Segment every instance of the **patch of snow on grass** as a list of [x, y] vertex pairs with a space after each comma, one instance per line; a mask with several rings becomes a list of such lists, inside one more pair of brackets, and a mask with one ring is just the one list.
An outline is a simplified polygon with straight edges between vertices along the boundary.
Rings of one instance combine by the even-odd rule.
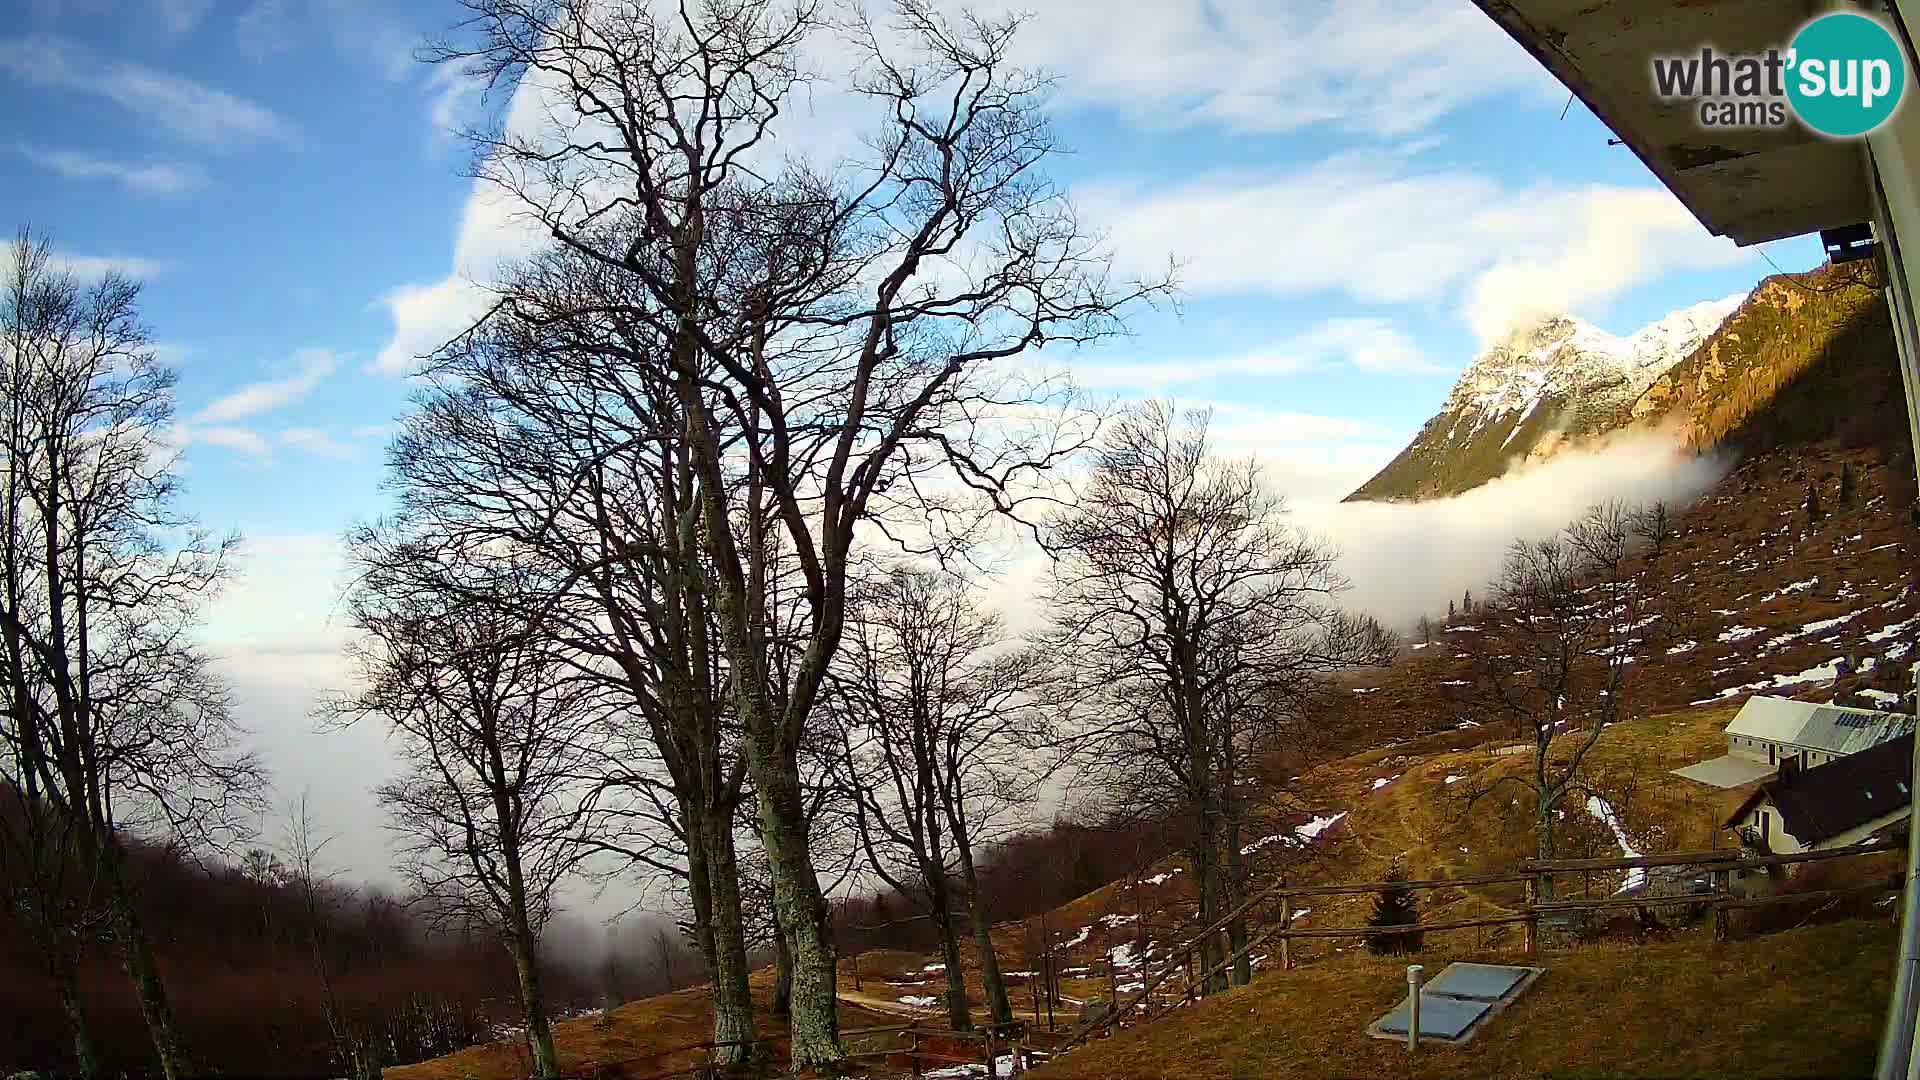
[[1156, 886], [1163, 884], [1173, 876], [1182, 872], [1184, 868], [1176, 867], [1168, 871], [1160, 873], [1148, 878], [1144, 879], [1145, 884]]
[[1909, 630], [1920, 624], [1920, 616], [1898, 623], [1889, 625], [1879, 630], [1866, 635], [1866, 640], [1870, 642], [1877, 642], [1886, 640]]
[[1719, 635], [1719, 640], [1723, 642], [1732, 642], [1739, 641], [1763, 632], [1763, 628], [1740, 625], [1733, 627]]
[[[1595, 795], [1589, 795], [1586, 806], [1589, 813], [1608, 827], [1613, 833], [1623, 858], [1638, 858], [1642, 854], [1634, 848], [1628, 835], [1616, 812], [1605, 800]], [[1635, 868], [1628, 871], [1621, 893], [1646, 885], [1647, 877], [1645, 868]]]
[[938, 1005], [939, 999], [933, 996], [919, 995], [907, 995], [898, 999], [900, 1003], [918, 1008], [932, 1008]]
[[1820, 580], [1818, 576], [1790, 584], [1760, 598], [1760, 603], [1767, 603], [1781, 596], [1789, 595], [1807, 590], [1817, 586]]
[[1888, 705], [1898, 705], [1901, 700], [1901, 695], [1889, 691], [1874, 689], [1862, 689], [1857, 693], [1878, 703]]
[[1668, 648], [1666, 651], [1668, 655], [1677, 655], [1686, 653], [1691, 651], [1698, 647], [1698, 642], [1690, 639]]
[[1295, 830], [1295, 834], [1302, 843], [1310, 842], [1345, 817], [1344, 811], [1328, 817], [1317, 816]]
[[1395, 780], [1399, 778], [1399, 774], [1395, 774], [1394, 776], [1382, 778], [1377, 778], [1372, 782], [1371, 789], [1375, 791], [1379, 790], [1387, 786]]
[[1281, 833], [1264, 837], [1242, 847], [1240, 854], [1249, 855], [1272, 843], [1285, 838], [1287, 834]]
[[1062, 948], [1070, 949], [1084, 943], [1090, 936], [1093, 927], [1090, 925], [1085, 927], [1080, 928], [1075, 937], [1070, 940], [1061, 943]]

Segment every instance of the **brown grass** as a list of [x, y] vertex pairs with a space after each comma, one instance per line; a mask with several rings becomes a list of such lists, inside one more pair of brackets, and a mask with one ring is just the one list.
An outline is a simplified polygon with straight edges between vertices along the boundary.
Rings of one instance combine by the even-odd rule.
[[[1718, 945], [1697, 941], [1637, 947], [1594, 947], [1544, 955], [1545, 974], [1533, 988], [1464, 1047], [1426, 1046], [1411, 1060], [1403, 1044], [1369, 1038], [1362, 1029], [1404, 996], [1404, 962], [1356, 955], [1302, 970], [1270, 973], [1251, 985], [1073, 1052], [1034, 1074], [1036, 1080], [1219, 1080], [1338, 1077], [1505, 1078], [1552, 1076], [1846, 1077], [1870, 1074], [1890, 984], [1895, 934], [1887, 922], [1852, 921]], [[1454, 959], [1474, 959], [1472, 950], [1432, 949], [1418, 958], [1432, 974]]]
[[[710, 1040], [713, 1020], [705, 986], [631, 1002], [617, 1008], [605, 1017], [590, 1015], [557, 1022], [554, 1026], [556, 1048], [563, 1073], [613, 1078], [650, 1076], [672, 1068], [691, 1067], [707, 1060], [703, 1052], [664, 1052]], [[475, 1046], [434, 1060], [384, 1070], [385, 1080], [516, 1080], [531, 1074], [531, 1063], [520, 1040], [501, 1040]], [[768, 972], [759, 972], [754, 979], [759, 1028], [763, 1034], [784, 1033], [785, 1025], [771, 1017]], [[839, 1022], [844, 1029], [900, 1023], [897, 1018], [842, 1003]]]

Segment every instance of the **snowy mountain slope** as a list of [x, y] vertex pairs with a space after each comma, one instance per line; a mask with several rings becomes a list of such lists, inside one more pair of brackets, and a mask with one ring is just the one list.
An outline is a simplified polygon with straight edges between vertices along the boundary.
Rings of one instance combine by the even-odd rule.
[[1680, 309], [1623, 338], [1571, 317], [1553, 316], [1521, 328], [1480, 356], [1462, 375], [1440, 411], [1401, 454], [1351, 497], [1356, 500], [1409, 500], [1457, 494], [1502, 474], [1517, 460], [1545, 458], [1573, 442], [1612, 431], [1621, 417], [1661, 376], [1695, 352], [1745, 299], [1738, 294]]

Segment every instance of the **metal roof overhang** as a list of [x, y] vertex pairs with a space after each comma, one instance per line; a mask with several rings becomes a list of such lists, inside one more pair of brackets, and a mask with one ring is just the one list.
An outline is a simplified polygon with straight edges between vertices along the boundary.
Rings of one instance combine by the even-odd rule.
[[1786, 45], [1808, 18], [1833, 6], [1816, 0], [1474, 0], [1478, 5], [1574, 93], [1608, 126], [1711, 232], [1747, 245], [1868, 221], [1872, 216], [1865, 159], [1859, 142], [1828, 141], [1792, 121], [1784, 128], [1713, 131], [1700, 125], [1694, 102], [1661, 100], [1654, 91], [1651, 62], [1654, 56], [1696, 54], [1704, 44], [1725, 55], [1751, 54]]

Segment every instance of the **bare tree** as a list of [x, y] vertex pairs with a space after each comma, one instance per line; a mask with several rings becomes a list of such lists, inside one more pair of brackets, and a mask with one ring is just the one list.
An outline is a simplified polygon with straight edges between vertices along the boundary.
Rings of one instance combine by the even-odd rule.
[[[745, 776], [708, 570], [698, 538], [698, 498], [688, 450], [670, 434], [679, 428], [678, 402], [658, 371], [659, 336], [648, 323], [609, 313], [649, 302], [627, 277], [569, 250], [560, 249], [518, 267], [507, 284], [527, 318], [490, 320], [437, 354], [424, 372], [426, 383], [389, 456], [400, 508], [388, 528], [431, 559], [418, 561], [470, 599], [545, 625], [576, 672], [626, 707], [607, 709], [579, 767], [590, 786], [579, 809], [585, 843], [620, 860], [623, 872], [662, 876], [687, 886], [695, 940], [707, 965], [720, 1061], [734, 1064], [750, 1052], [755, 1034], [742, 926], [736, 824]], [[488, 565], [511, 559], [526, 585], [505, 596], [488, 588]]]
[[[582, 855], [573, 826], [579, 746], [597, 707], [590, 682], [573, 678], [543, 628], [489, 607], [467, 604], [415, 588], [419, 575], [408, 570], [389, 577], [385, 569], [414, 555], [379, 544], [376, 532], [353, 551], [362, 575], [349, 596], [350, 618], [366, 638], [354, 648], [364, 688], [328, 703], [327, 712], [338, 723], [374, 718], [389, 730], [404, 770], [378, 791], [393, 830], [406, 840], [409, 858], [402, 869], [443, 918], [474, 919], [497, 933], [515, 961], [529, 1042], [541, 1076], [554, 1078], [559, 1072], [541, 980], [538, 940], [553, 910], [554, 892]], [[496, 588], [510, 591], [514, 582], [503, 578]]]
[[288, 809], [281, 844], [278, 880], [293, 891], [304, 924], [304, 941], [314, 973], [321, 986], [323, 1013], [336, 1054], [352, 1080], [380, 1080], [383, 1062], [380, 1041], [373, 1032], [344, 1008], [339, 991], [337, 965], [331, 931], [337, 920], [339, 902], [346, 898], [335, 884], [335, 874], [324, 866], [323, 854], [334, 838], [320, 832], [312, 816], [307, 798], [304, 794]]
[[[1048, 541], [1058, 555], [1045, 603], [1053, 619], [1042, 640], [1087, 691], [1092, 718], [1082, 732], [1100, 751], [1089, 756], [1088, 777], [1114, 791], [1120, 804], [1191, 816], [1195, 826], [1190, 850], [1203, 924], [1217, 920], [1242, 885], [1237, 827], [1246, 755], [1268, 701], [1304, 694], [1318, 675], [1347, 666], [1385, 661], [1392, 638], [1376, 624], [1342, 614], [1332, 603], [1344, 584], [1333, 568], [1334, 553], [1287, 525], [1283, 500], [1267, 492], [1253, 462], [1222, 462], [1208, 450], [1206, 413], [1181, 415], [1157, 400], [1131, 409], [1112, 423], [1078, 503], [1053, 521]], [[1225, 957], [1219, 940], [1203, 942], [1203, 966], [1214, 970]], [[1221, 972], [1209, 989], [1223, 989], [1227, 976]]]
[[[851, 88], [880, 119], [867, 156], [822, 171], [764, 161], [790, 95], [806, 80], [799, 50], [823, 29], [813, 9], [756, 0], [673, 10], [575, 1], [469, 0], [471, 40], [449, 42], [434, 53], [498, 84], [545, 92], [556, 121], [544, 130], [478, 132], [482, 175], [525, 205], [557, 242], [633, 277], [651, 299], [617, 312], [652, 326], [667, 347], [656, 358], [680, 405], [672, 433], [690, 453], [721, 639], [783, 928], [795, 957], [792, 1060], [803, 1068], [839, 1062], [831, 924], [808, 846], [798, 756], [846, 620], [846, 573], [858, 527], [904, 504], [936, 524], [956, 503], [930, 498], [927, 478], [952, 469], [969, 492], [1007, 509], [1020, 480], [1055, 460], [1056, 445], [1000, 435], [1009, 405], [1034, 397], [1001, 362], [1051, 342], [1092, 340], [1117, 332], [1119, 307], [1160, 290], [1162, 283], [1113, 286], [1099, 245], [1039, 171], [1055, 147], [1043, 113], [1048, 84], [1007, 61], [1018, 20], [950, 22], [917, 0], [899, 3], [890, 29], [857, 19], [846, 35], [860, 66]], [[768, 659], [770, 551], [798, 567], [803, 620], [794, 667], [778, 687]], [[506, 298], [503, 313], [538, 319]]]
[[[16, 241], [0, 310], [6, 471], [0, 517], [0, 631], [6, 654], [4, 734], [11, 781], [29, 805], [20, 851], [40, 869], [36, 887], [48, 884], [49, 860], [73, 854], [100, 885], [163, 1072], [171, 1080], [187, 1070], [172, 1011], [125, 865], [128, 835], [201, 849], [240, 834], [254, 814], [264, 777], [256, 761], [240, 750], [224, 687], [190, 639], [200, 604], [223, 581], [236, 540], [213, 541], [172, 506], [178, 487], [167, 436], [173, 416], [173, 374], [156, 362], [138, 316], [139, 285], [111, 274], [87, 287], [52, 268], [50, 246], [23, 231]], [[48, 892], [33, 925], [69, 938], [85, 920], [73, 908], [61, 913]], [[77, 1002], [67, 1008], [81, 1070], [97, 1070]], [[70, 945], [52, 950], [57, 984], [71, 987]]]
[[948, 1012], [956, 1030], [972, 1027], [958, 924], [968, 918], [980, 954], [981, 978], [995, 1024], [1010, 1023], [1013, 1017], [990, 934], [992, 921], [980, 894], [974, 852], [1008, 823], [1010, 813], [1029, 805], [1059, 759], [1050, 754], [1044, 712], [1033, 693], [1040, 666], [1022, 651], [1009, 652], [996, 619], [973, 606], [966, 582], [925, 570], [896, 566], [876, 574], [860, 591], [830, 697], [843, 724], [844, 779], [869, 867], [890, 887], [920, 902], [939, 933], [946, 963]]
[[[1467, 644], [1472, 666], [1466, 708], [1480, 723], [1509, 725], [1533, 745], [1532, 766], [1526, 774], [1505, 776], [1465, 793], [1474, 802], [1511, 785], [1532, 795], [1537, 858], [1548, 859], [1554, 854], [1557, 812], [1569, 794], [1595, 794], [1584, 767], [1605, 730], [1621, 719], [1629, 674], [1682, 621], [1665, 595], [1658, 559], [1671, 537], [1671, 523], [1664, 507], [1633, 509], [1612, 501], [1593, 508], [1552, 538], [1514, 543], [1491, 593], [1478, 612], [1480, 629]], [[1551, 877], [1541, 886], [1551, 894]]]

